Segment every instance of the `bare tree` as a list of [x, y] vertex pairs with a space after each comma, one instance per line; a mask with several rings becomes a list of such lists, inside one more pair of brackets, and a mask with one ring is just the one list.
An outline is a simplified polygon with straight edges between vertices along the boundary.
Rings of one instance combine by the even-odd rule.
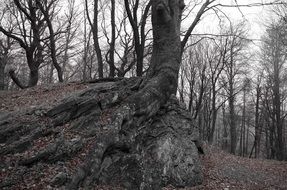
[[255, 88], [255, 101], [254, 106], [255, 110], [254, 121], [254, 126], [255, 130], [254, 141], [249, 157], [251, 157], [253, 153], [254, 149], [255, 151], [255, 158], [258, 158], [260, 154], [261, 140], [262, 132], [263, 128], [263, 124], [262, 119], [263, 121], [262, 112], [262, 104], [261, 97], [263, 92], [262, 91], [262, 83], [263, 73], [261, 72], [259, 72], [254, 82]]
[[211, 89], [211, 125], [208, 130], [208, 142], [212, 144], [216, 127], [217, 115], [218, 111], [223, 104], [221, 101], [217, 106], [218, 95], [223, 86], [219, 86], [219, 81], [222, 73], [225, 67], [226, 62], [224, 61], [225, 59], [226, 54], [228, 50], [227, 48], [228, 42], [227, 38], [223, 37], [219, 37], [219, 43], [217, 43], [214, 47], [213, 51], [210, 53], [211, 55], [208, 60], [209, 66], [209, 74]]
[[[137, 76], [142, 76], [143, 72], [143, 63], [145, 46], [146, 36], [145, 30], [146, 24], [147, 19], [149, 15], [149, 10], [151, 6], [152, 2], [149, 0], [145, 1], [147, 2], [144, 9], [141, 19], [139, 24], [138, 13], [140, 2], [139, 0], [136, 0], [132, 3], [129, 2], [129, 0], [125, 0], [124, 3], [125, 3], [125, 7], [129, 21], [131, 25], [133, 31], [134, 37], [134, 46], [137, 58], [136, 65], [137, 66], [136, 70]], [[130, 4], [132, 4], [132, 8], [130, 8]]]
[[109, 44], [110, 47], [108, 51], [106, 56], [107, 58], [107, 63], [108, 63], [110, 68], [109, 77], [114, 77], [115, 75], [115, 49], [116, 37], [116, 33], [115, 12], [115, 0], [111, 0], [111, 36]]
[[236, 153], [237, 141], [238, 137], [237, 132], [237, 119], [236, 112], [235, 108], [236, 96], [241, 90], [240, 88], [240, 84], [238, 84], [238, 75], [242, 72], [243, 66], [239, 64], [245, 63], [244, 56], [243, 58], [244, 49], [246, 46], [245, 34], [244, 25], [241, 24], [235, 26], [231, 26], [230, 31], [230, 35], [228, 38], [228, 50], [224, 60], [226, 66], [224, 70], [225, 76], [224, 75], [225, 80], [223, 82], [225, 86], [226, 93], [228, 101], [229, 115], [230, 137], [230, 153], [234, 154]]
[[271, 23], [265, 37], [263, 37], [262, 56], [262, 60], [265, 71], [267, 75], [267, 85], [268, 90], [267, 92], [270, 96], [270, 104], [267, 99], [265, 105], [272, 123], [271, 122], [270, 129], [271, 157], [277, 156], [276, 157], [281, 160], [284, 159], [285, 150], [284, 146], [283, 133], [283, 126], [284, 120], [287, 115], [282, 108], [283, 103], [284, 99], [282, 86], [286, 80], [285, 72], [286, 68], [285, 64], [287, 59], [286, 49], [287, 47], [282, 39], [286, 38], [286, 32], [284, 29], [284, 25], [280, 22], [277, 23]]
[[89, 9], [88, 2], [89, 1], [85, 0], [85, 9], [87, 16], [87, 18], [92, 29], [93, 36], [94, 42], [94, 47], [96, 52], [98, 65], [98, 77], [100, 78], [104, 78], [103, 71], [104, 64], [102, 56], [102, 51], [100, 46], [99, 37], [99, 28], [98, 24], [99, 20], [98, 16], [99, 14], [99, 0], [94, 0], [93, 3], [93, 21], [91, 18], [89, 12], [90, 12]]
[[41, 36], [45, 29], [44, 20], [42, 15], [39, 10], [40, 9], [35, 8], [36, 6], [35, 2], [31, 0], [25, 1], [27, 2], [22, 2], [18, 0], [13, 0], [14, 4], [11, 3], [6, 5], [9, 7], [9, 14], [13, 15], [13, 16], [16, 21], [17, 33], [7, 30], [1, 23], [0, 28], [0, 32], [1, 32], [8, 37], [14, 39], [24, 50], [26, 55], [27, 63], [29, 67], [30, 71], [30, 75], [28, 85], [24, 85], [21, 80], [20, 82], [15, 75], [15, 72], [12, 70], [9, 72], [14, 82], [21, 88], [29, 87], [37, 85], [39, 78], [39, 67], [43, 60], [43, 51], [44, 47], [43, 46]]
[[[135, 43], [134, 45], [133, 35], [129, 32], [128, 27], [128, 19], [125, 12], [123, 12], [123, 14], [122, 21], [121, 21], [117, 30], [117, 33], [121, 33], [121, 35], [119, 35], [119, 42], [117, 50], [115, 50], [115, 52], [120, 61], [116, 64], [118, 65], [116, 68], [118, 77], [124, 77], [126, 74], [128, 72], [133, 68], [136, 63], [136, 59], [134, 51], [133, 52], [134, 47]], [[123, 53], [121, 54], [120, 52], [122, 49]]]
[[55, 9], [57, 5], [58, 0], [45, 0], [43, 1], [36, 1], [36, 4], [39, 8], [42, 13], [44, 17], [44, 19], [47, 24], [49, 30], [49, 34], [50, 48], [51, 56], [53, 64], [57, 71], [58, 75], [59, 82], [63, 82], [63, 74], [62, 69], [57, 60], [56, 43], [55, 35], [56, 35], [53, 28], [52, 20], [54, 16], [53, 14], [55, 13]]

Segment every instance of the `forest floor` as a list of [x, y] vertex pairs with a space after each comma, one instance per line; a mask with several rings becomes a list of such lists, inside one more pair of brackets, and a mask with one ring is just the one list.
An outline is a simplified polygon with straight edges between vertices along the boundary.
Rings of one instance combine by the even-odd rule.
[[232, 189], [241, 190], [287, 190], [287, 162], [283, 162], [274, 160], [258, 159], [253, 159], [235, 156], [213, 147], [206, 147], [207, 151], [205, 155], [202, 156], [204, 176], [204, 181], [202, 185], [192, 188], [188, 188], [188, 190], [206, 190], [204, 189], [213, 190], [234, 190]]
[[[287, 162], [282, 162], [273, 160], [255, 159], [242, 158], [242, 157], [231, 155], [225, 152], [209, 146], [207, 146], [205, 155], [200, 156], [203, 163], [204, 181], [202, 185], [191, 188], [186, 188], [186, 190], [203, 190], [207, 189], [214, 190], [250, 189], [283, 190], [287, 190]], [[40, 86], [28, 89], [17, 91], [0, 92], [0, 115], [4, 113], [15, 111], [20, 111], [25, 109], [29, 109], [37, 107], [51, 107], [56, 104], [63, 98], [71, 93], [73, 93], [88, 88], [89, 84], [77, 83], [72, 83], [68, 84], [57, 84], [49, 86]], [[4, 178], [6, 175], [6, 170], [0, 168], [0, 188]], [[107, 187], [98, 187], [94, 189], [119, 189], [121, 188]], [[29, 178], [25, 182], [25, 187], [29, 186]], [[172, 190], [177, 188], [170, 187], [166, 187], [165, 190]], [[3, 158], [0, 154], [0, 162]], [[31, 179], [31, 183], [33, 183], [33, 179]], [[46, 179], [47, 181], [52, 179]]]

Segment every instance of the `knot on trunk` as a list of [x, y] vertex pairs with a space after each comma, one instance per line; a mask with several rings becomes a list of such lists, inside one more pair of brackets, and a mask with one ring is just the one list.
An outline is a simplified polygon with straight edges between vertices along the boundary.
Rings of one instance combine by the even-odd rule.
[[168, 23], [171, 19], [170, 9], [168, 5], [168, 2], [167, 2], [163, 0], [161, 2], [160, 0], [156, 7], [156, 10], [159, 17], [164, 23]]

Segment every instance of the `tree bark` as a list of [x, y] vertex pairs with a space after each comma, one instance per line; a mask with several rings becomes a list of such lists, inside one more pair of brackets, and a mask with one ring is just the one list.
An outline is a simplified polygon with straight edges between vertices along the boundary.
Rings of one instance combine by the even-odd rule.
[[93, 21], [94, 23], [92, 28], [93, 32], [94, 45], [97, 56], [98, 66], [98, 72], [99, 78], [103, 78], [103, 61], [102, 54], [99, 42], [98, 27], [98, 0], [94, 0], [94, 17]]
[[5, 84], [5, 70], [6, 62], [5, 57], [1, 58], [3, 57], [0, 57], [0, 90], [4, 90], [6, 85]]
[[1, 39], [0, 40], [0, 90], [5, 90], [7, 86], [5, 83], [5, 66], [7, 65], [9, 57], [9, 52], [11, 49], [12, 44], [11, 42], [11, 38], [7, 37], [5, 41]]
[[91, 19], [88, 10], [88, 2], [89, 1], [85, 0], [85, 6], [87, 18], [92, 29], [94, 43], [94, 47], [96, 52], [98, 65], [98, 76], [100, 79], [104, 77], [103, 72], [104, 63], [103, 62], [102, 53], [99, 42], [99, 38], [98, 19], [99, 10], [98, 9], [98, 0], [94, 0], [94, 8], [93, 6], [94, 13], [93, 22]]
[[216, 125], [217, 116], [218, 108], [216, 108], [216, 84], [213, 84], [212, 87], [212, 97], [211, 101], [212, 103], [211, 107], [212, 113], [211, 117], [212, 117], [211, 125], [211, 129], [210, 133], [208, 137], [208, 141], [211, 145], [213, 142], [213, 141]]
[[232, 39], [232, 42], [230, 52], [230, 59], [228, 75], [228, 94], [229, 112], [229, 116], [230, 134], [230, 153], [235, 154], [236, 154], [237, 140], [237, 133], [235, 109], [235, 101], [234, 82], [234, 78], [235, 74], [234, 67], [235, 62], [234, 61], [234, 43], [235, 39]]
[[0, 65], [0, 90], [4, 90], [5, 88], [5, 79], [4, 81], [5, 77], [4, 72], [4, 68], [1, 62]]
[[111, 0], [111, 39], [110, 46], [108, 54], [108, 59], [107, 61], [109, 65], [109, 77], [115, 77], [115, 59], [114, 61], [115, 50], [116, 32], [115, 14], [115, 0]]
[[261, 127], [260, 123], [259, 103], [261, 95], [261, 89], [260, 84], [257, 84], [256, 89], [256, 95], [255, 112], [255, 138], [254, 142], [255, 154], [255, 158], [258, 158], [260, 153], [260, 147], [261, 131]]
[[[26, 51], [26, 56], [28, 65], [30, 70], [29, 77], [28, 86], [26, 87], [32, 87], [37, 85], [39, 78], [39, 67], [43, 60], [42, 53], [42, 47], [38, 47], [37, 49], [37, 53], [35, 53], [36, 49], [32, 48], [28, 48], [24, 51]], [[34, 55], [35, 54], [37, 55]]]
[[236, 127], [235, 114], [234, 103], [235, 99], [234, 101], [234, 97], [233, 94], [230, 98], [229, 96], [229, 117], [230, 121], [229, 119], [230, 125], [230, 153], [234, 154], [236, 153], [237, 137]]

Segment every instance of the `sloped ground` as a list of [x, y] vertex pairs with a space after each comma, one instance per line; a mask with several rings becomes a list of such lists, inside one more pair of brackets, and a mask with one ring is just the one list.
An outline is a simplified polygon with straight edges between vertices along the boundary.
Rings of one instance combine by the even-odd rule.
[[68, 84], [55, 84], [48, 86], [38, 86], [31, 88], [18, 91], [0, 91], [0, 112], [13, 111], [17, 111], [43, 105], [44, 106], [48, 106], [50, 107], [58, 102], [66, 96], [70, 94], [87, 88], [88, 86], [87, 84], [77, 83], [70, 83]]
[[241, 189], [268, 190], [287, 190], [287, 162], [282, 162], [273, 160], [255, 159], [242, 158], [242, 157], [231, 155], [220, 150], [212, 149], [207, 147], [208, 150], [206, 155], [202, 158], [204, 165], [204, 173], [205, 179], [203, 185], [194, 188], [190, 188], [190, 190], [212, 189], [213, 190], [222, 189], [226, 190], [230, 189], [243, 190]]
[[[287, 162], [282, 162], [271, 160], [248, 159], [235, 156], [228, 154], [214, 148], [207, 147], [206, 155], [201, 157], [204, 167], [204, 184], [193, 188], [186, 188], [191, 190], [212, 189], [222, 189], [226, 190], [231, 189], [287, 189]], [[35, 107], [50, 107], [58, 102], [64, 97], [70, 93], [82, 90], [87, 88], [88, 84], [80, 84], [74, 83], [72, 84], [57, 84], [49, 87], [41, 86], [29, 89], [12, 92], [0, 92], [0, 115], [7, 112], [23, 110]], [[6, 183], [13, 183], [20, 177], [25, 179], [21, 187], [15, 185], [13, 189], [54, 189], [44, 185], [53, 180], [57, 180], [56, 175], [61, 175], [61, 171], [71, 170], [81, 162], [81, 157], [85, 156], [86, 152], [81, 151], [75, 159], [69, 161], [69, 167], [66, 165], [58, 171], [51, 165], [45, 165], [37, 166], [21, 170], [21, 166], [16, 169], [19, 171], [13, 171], [13, 159], [18, 159], [29, 155], [18, 154], [13, 156], [6, 155], [5, 157], [0, 155], [0, 185], [0, 189], [7, 185]], [[25, 154], [33, 154], [33, 151], [38, 151], [42, 148], [53, 142], [54, 143], [53, 135], [49, 134], [54, 131], [47, 131], [47, 135], [34, 142], [33, 149]], [[71, 139], [70, 143], [81, 144], [78, 140], [76, 135], [67, 133], [64, 138]], [[102, 186], [94, 189], [122, 189], [118, 187], [112, 187]], [[2, 166], [3, 163], [11, 163], [11, 167]], [[167, 190], [176, 189], [172, 187], [166, 187]], [[20, 118], [18, 119], [25, 120], [34, 118]], [[11, 173], [19, 173], [15, 176], [12, 176]], [[62, 180], [65, 176], [58, 176]], [[85, 143], [88, 147], [89, 142]]]

